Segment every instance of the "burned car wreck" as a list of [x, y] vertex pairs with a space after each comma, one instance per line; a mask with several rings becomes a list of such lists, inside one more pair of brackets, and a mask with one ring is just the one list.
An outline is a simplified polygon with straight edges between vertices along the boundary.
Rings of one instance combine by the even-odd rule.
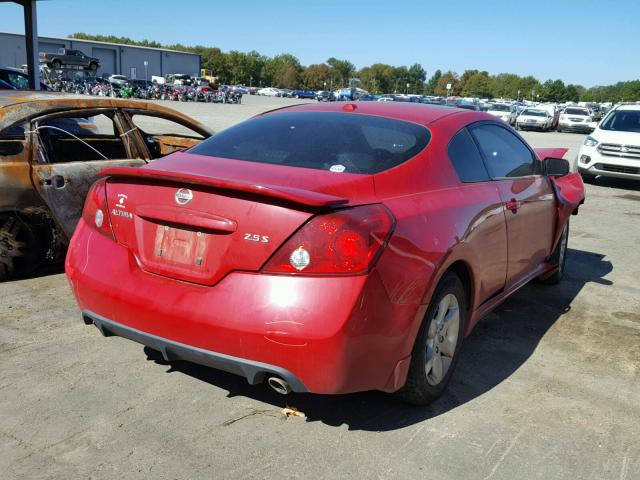
[[176, 151], [193, 146], [214, 133], [210, 129], [195, 120], [176, 111], [147, 102], [111, 98], [76, 96], [51, 93], [2, 91], [0, 98], [0, 281], [30, 273], [47, 261], [58, 261], [63, 257], [69, 240], [82, 213], [85, 198], [91, 185], [98, 179], [98, 173], [102, 168], [117, 166], [139, 166]]

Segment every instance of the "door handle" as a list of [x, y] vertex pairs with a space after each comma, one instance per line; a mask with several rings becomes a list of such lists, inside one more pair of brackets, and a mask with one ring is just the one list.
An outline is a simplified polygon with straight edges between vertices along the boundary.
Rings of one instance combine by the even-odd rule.
[[505, 206], [506, 210], [510, 210], [513, 212], [511, 213], [516, 213], [519, 208], [520, 208], [521, 204], [522, 203], [514, 198], [513, 198], [511, 199], [505, 203]]
[[42, 185], [51, 186], [57, 189], [59, 189], [64, 188], [65, 184], [65, 180], [63, 176], [59, 175], [55, 175], [49, 178], [43, 179], [40, 182]]
[[63, 176], [59, 175], [56, 175], [51, 178], [51, 183], [54, 188], [59, 189], [63, 188], [65, 185], [65, 180]]

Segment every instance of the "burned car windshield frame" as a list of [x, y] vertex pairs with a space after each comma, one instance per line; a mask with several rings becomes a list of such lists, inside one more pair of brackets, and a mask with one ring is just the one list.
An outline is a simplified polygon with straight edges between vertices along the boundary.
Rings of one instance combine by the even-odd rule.
[[211, 137], [188, 151], [193, 154], [237, 160], [331, 171], [361, 174], [375, 174], [397, 166], [414, 157], [426, 148], [430, 141], [431, 134], [427, 127], [419, 124], [380, 116], [350, 113], [328, 112], [276, 112], [251, 119], [231, 127]]

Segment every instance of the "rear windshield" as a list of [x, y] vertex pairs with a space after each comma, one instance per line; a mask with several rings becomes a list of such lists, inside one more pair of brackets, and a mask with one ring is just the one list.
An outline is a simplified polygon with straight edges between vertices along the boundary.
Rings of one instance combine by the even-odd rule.
[[508, 105], [493, 104], [489, 109], [491, 111], [500, 111], [509, 112], [511, 111], [511, 107]]
[[571, 108], [567, 108], [564, 113], [566, 114], [573, 115], [579, 115], [588, 116], [589, 114], [588, 110], [583, 109]]
[[188, 151], [194, 154], [281, 165], [351, 173], [372, 174], [395, 167], [413, 157], [426, 147], [430, 139], [430, 133], [427, 128], [416, 124], [382, 117], [348, 113], [318, 112], [291, 112], [270, 114], [245, 121], [214, 135]]
[[600, 126], [600, 129], [606, 130], [632, 132], [640, 133], [640, 111], [634, 110], [617, 110], [607, 116]]
[[522, 115], [542, 117], [546, 116], [546, 112], [541, 110], [525, 110], [522, 114]]

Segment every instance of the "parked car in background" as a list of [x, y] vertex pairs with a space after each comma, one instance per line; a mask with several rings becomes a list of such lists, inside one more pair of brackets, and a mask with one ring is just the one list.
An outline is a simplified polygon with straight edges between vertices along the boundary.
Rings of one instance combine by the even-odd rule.
[[292, 94], [293, 90], [289, 89], [279, 89], [279, 95], [277, 95], [284, 98], [288, 98], [292, 97]]
[[394, 391], [399, 398], [415, 404], [427, 404], [442, 394], [453, 374], [463, 339], [480, 319], [532, 279], [554, 284], [563, 279], [570, 219], [584, 199], [584, 187], [578, 173], [569, 173], [569, 161], [560, 158], [567, 149], [532, 149], [515, 131], [489, 114], [406, 103], [361, 102], [355, 112], [338, 103], [303, 105], [272, 111], [234, 125], [185, 152], [179, 152], [142, 167], [108, 167], [92, 187], [66, 257], [66, 273], [86, 324], [93, 324], [106, 336], [122, 336], [161, 352], [165, 360], [188, 360], [244, 376], [250, 384], [265, 382], [279, 393], [300, 392], [335, 394], [371, 390]]
[[333, 92], [327, 91], [317, 91], [315, 99], [319, 102], [332, 102], [336, 100], [335, 94]]
[[560, 115], [559, 110], [555, 104], [538, 104], [535, 108], [539, 110], [543, 110], [547, 112], [551, 117], [551, 124], [550, 129], [556, 129], [558, 124]]
[[129, 79], [124, 75], [113, 74], [108, 77], [108, 82], [113, 85], [119, 87], [123, 86], [127, 83]]
[[150, 103], [102, 97], [72, 96], [58, 93], [24, 92], [0, 91], [0, 204], [0, 281], [29, 273], [47, 260], [54, 260], [64, 255], [67, 244], [81, 215], [83, 203], [92, 183], [98, 179], [98, 170], [108, 166], [140, 166], [180, 149], [195, 145], [212, 134], [210, 130], [195, 120], [171, 109]]
[[279, 89], [272, 87], [265, 87], [267, 88], [262, 88], [257, 91], [258, 96], [259, 95], [276, 97], [277, 96], [281, 96], [281, 92]]
[[494, 103], [488, 105], [486, 112], [487, 113], [495, 116], [510, 124], [513, 124], [512, 119], [512, 115], [515, 119], [514, 110], [512, 106], [508, 104], [504, 103]]
[[533, 108], [527, 108], [516, 118], [516, 128], [519, 130], [537, 130], [546, 131], [551, 128], [552, 118], [549, 113], [544, 110]]
[[17, 88], [3, 80], [0, 80], [0, 90], [17, 90]]
[[[6, 89], [25, 90], [29, 90], [29, 82], [28, 75], [20, 69], [9, 67], [0, 67], [0, 79], [6, 86], [4, 87], [0, 86], [0, 88]], [[50, 87], [41, 82], [40, 87], [41, 91], [46, 91], [50, 90]]]
[[457, 106], [455, 107], [468, 110], [475, 111], [480, 111], [480, 107], [479, 105], [467, 102], [460, 102], [454, 105]]
[[569, 131], [569, 132], [588, 133], [592, 132], [595, 125], [592, 125], [593, 120], [588, 109], [586, 108], [569, 106], [560, 114], [557, 128], [558, 132]]
[[597, 176], [604, 176], [640, 180], [640, 105], [621, 105], [608, 112], [604, 119], [597, 125], [592, 133], [586, 137], [579, 151], [577, 167], [585, 181], [591, 181]]
[[292, 97], [295, 98], [300, 98], [313, 99], [316, 97], [316, 93], [314, 91], [304, 90], [293, 90], [292, 93]]
[[44, 64], [53, 69], [59, 69], [63, 67], [80, 67], [95, 72], [100, 65], [99, 59], [85, 55], [82, 51], [63, 48], [60, 48], [57, 53], [51, 53], [39, 52], [39, 60], [41, 64]]

